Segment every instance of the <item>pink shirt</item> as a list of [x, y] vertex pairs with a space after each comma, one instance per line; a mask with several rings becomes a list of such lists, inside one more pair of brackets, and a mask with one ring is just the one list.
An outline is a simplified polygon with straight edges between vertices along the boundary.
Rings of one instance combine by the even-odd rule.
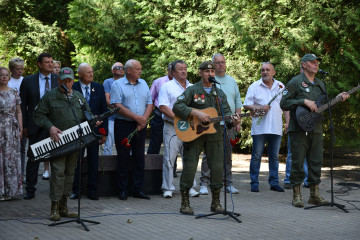
[[150, 89], [150, 93], [155, 106], [159, 108], [159, 103], [158, 98], [161, 87], [164, 83], [168, 82], [169, 80], [168, 76], [167, 75], [153, 81], [152, 85]]

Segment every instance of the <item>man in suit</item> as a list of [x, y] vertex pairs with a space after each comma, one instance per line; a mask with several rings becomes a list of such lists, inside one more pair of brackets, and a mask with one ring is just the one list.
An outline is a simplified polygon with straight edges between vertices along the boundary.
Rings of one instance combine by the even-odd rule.
[[[38, 56], [37, 63], [39, 68], [39, 72], [24, 78], [20, 86], [21, 108], [23, 116], [23, 132], [24, 136], [29, 138], [29, 146], [45, 138], [49, 137], [49, 132], [46, 130], [37, 126], [33, 119], [33, 113], [35, 108], [44, 94], [48, 91], [58, 86], [57, 78], [56, 74], [52, 74], [53, 66], [53, 57], [48, 53], [42, 53]], [[34, 161], [29, 151], [28, 152], [28, 161], [26, 167], [26, 193], [23, 199], [29, 200], [35, 197], [35, 193], [36, 189], [35, 186], [37, 183], [39, 163]]]
[[[72, 89], [82, 93], [89, 105], [91, 110], [94, 115], [99, 115], [107, 111], [107, 105], [105, 95], [104, 87], [100, 84], [93, 81], [93, 70], [90, 64], [85, 63], [81, 63], [78, 68], [79, 81], [74, 83]], [[87, 194], [88, 198], [92, 200], [98, 200], [97, 187], [98, 160], [99, 150], [99, 145], [103, 144], [106, 140], [106, 136], [108, 132], [108, 121], [104, 121], [103, 124], [94, 130], [96, 134], [100, 134], [99, 131], [100, 128], [104, 128], [106, 133], [99, 142], [95, 142], [87, 146], [87, 159], [88, 173]], [[79, 172], [79, 166], [76, 168], [73, 186], [73, 193], [70, 199], [77, 199], [79, 196], [78, 188]]]

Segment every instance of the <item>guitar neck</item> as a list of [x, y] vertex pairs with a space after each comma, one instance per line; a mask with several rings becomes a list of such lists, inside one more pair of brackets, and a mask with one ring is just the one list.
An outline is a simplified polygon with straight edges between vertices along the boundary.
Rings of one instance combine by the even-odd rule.
[[[210, 118], [210, 123], [213, 123], [222, 121], [224, 118], [225, 122], [227, 120], [231, 120], [232, 117], [237, 115], [228, 115], [223, 118], [222, 116]], [[244, 114], [240, 114], [240, 116], [241, 118], [250, 116], [250, 113], [242, 113]]]
[[[336, 97], [336, 98], [318, 108], [317, 113], [321, 113], [330, 107], [334, 105], [343, 99], [340, 97]], [[358, 86], [354, 88], [347, 92], [350, 95], [360, 89], [360, 85], [358, 85]]]

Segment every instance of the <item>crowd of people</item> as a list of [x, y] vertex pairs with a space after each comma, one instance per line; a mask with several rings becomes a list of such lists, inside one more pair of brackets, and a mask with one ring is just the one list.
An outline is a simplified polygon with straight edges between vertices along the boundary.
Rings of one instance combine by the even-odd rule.
[[[118, 108], [116, 114], [103, 121], [97, 121], [93, 131], [102, 138], [85, 147], [80, 154], [72, 152], [44, 163], [43, 179], [50, 180], [51, 220], [57, 221], [64, 217], [74, 218], [78, 216], [67, 208], [67, 198], [79, 199], [79, 164], [84, 162], [85, 150], [88, 169], [87, 198], [98, 201], [97, 180], [100, 145], [104, 145], [103, 155], [112, 155], [115, 143], [117, 158], [117, 183], [120, 200], [127, 200], [130, 192], [134, 198], [151, 199], [144, 191], [145, 144], [147, 125], [151, 124], [151, 136], [147, 154], [159, 154], [161, 145], [164, 145], [162, 176], [163, 198], [172, 198], [175, 190], [174, 181], [178, 154], [182, 158], [183, 166], [180, 182], [181, 202], [180, 213], [194, 215], [189, 198], [209, 194], [210, 187], [212, 198], [210, 211], [218, 213], [224, 211], [220, 203], [220, 191], [224, 186], [224, 191], [234, 194], [240, 193], [232, 184], [232, 147], [230, 141], [241, 129], [241, 115], [242, 108], [251, 113], [252, 119], [251, 134], [253, 142], [250, 165], [250, 192], [260, 192], [259, 175], [261, 160], [266, 145], [269, 159], [269, 173], [268, 182], [272, 191], [280, 192], [293, 188], [292, 206], [304, 207], [299, 187], [304, 182], [310, 189], [309, 205], [327, 203], [319, 194], [319, 187], [323, 155], [323, 131], [321, 122], [311, 131], [304, 131], [296, 120], [296, 108], [303, 105], [313, 112], [317, 111], [316, 99], [325, 94], [324, 83], [316, 76], [321, 59], [313, 54], [304, 54], [300, 64], [300, 74], [291, 79], [286, 86], [274, 78], [276, 74], [275, 66], [270, 62], [261, 63], [261, 78], [249, 86], [242, 104], [239, 88], [234, 78], [226, 74], [226, 57], [219, 53], [214, 54], [211, 61], [204, 61], [198, 66], [199, 82], [192, 84], [187, 78], [187, 63], [180, 59], [168, 64], [166, 75], [154, 81], [150, 89], [145, 79], [141, 79], [142, 67], [139, 61], [131, 59], [124, 64], [116, 61], [111, 68], [113, 77], [105, 80], [102, 85], [94, 81], [93, 67], [87, 63], [81, 63], [77, 70], [79, 81], [75, 81], [74, 69], [64, 67], [48, 53], [41, 53], [37, 60], [39, 72], [23, 78], [25, 62], [20, 58], [10, 59], [9, 68], [0, 66], [0, 200], [8, 200], [23, 193], [23, 184], [26, 183], [24, 199], [29, 200], [35, 197], [39, 166], [28, 146], [47, 138], [57, 142], [61, 140], [62, 132], [88, 119], [87, 112], [94, 116], [103, 114], [110, 109]], [[212, 123], [216, 131], [202, 134], [188, 141], [182, 141], [177, 135], [176, 131], [194, 128], [192, 119], [199, 121], [203, 127]], [[284, 132], [288, 134], [288, 157], [283, 189], [280, 185], [278, 173], [280, 143]], [[196, 189], [195, 174], [201, 152], [202, 161], [199, 193]], [[214, 109], [216, 117], [224, 115], [229, 117], [213, 123], [208, 108]], [[344, 92], [337, 95], [344, 101], [350, 96]], [[129, 189], [129, 171], [131, 167], [132, 189]], [[176, 126], [175, 118], [181, 119], [184, 124]], [[28, 160], [25, 165], [26, 153]]]

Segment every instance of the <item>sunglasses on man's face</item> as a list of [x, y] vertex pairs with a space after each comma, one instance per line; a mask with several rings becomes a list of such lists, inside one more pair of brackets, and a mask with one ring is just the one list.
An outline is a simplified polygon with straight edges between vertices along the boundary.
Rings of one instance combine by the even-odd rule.
[[114, 69], [119, 70], [124, 70], [124, 66], [115, 66]]

